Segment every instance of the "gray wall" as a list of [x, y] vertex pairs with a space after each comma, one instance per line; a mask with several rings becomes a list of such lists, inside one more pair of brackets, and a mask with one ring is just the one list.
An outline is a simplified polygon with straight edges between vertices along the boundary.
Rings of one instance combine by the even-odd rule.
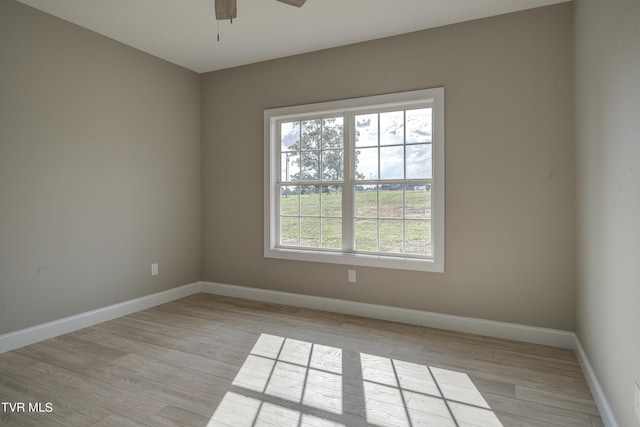
[[[10, 0], [0, 0], [0, 330], [1, 334], [163, 290], [201, 279], [200, 199], [200, 80], [201, 76]], [[150, 263], [160, 262], [160, 276], [150, 277]]]
[[[159, 291], [199, 279], [547, 327], [574, 330], [575, 315], [573, 28], [571, 4], [563, 4], [206, 74], [200, 76], [17, 3], [0, 0], [0, 203], [0, 334]], [[447, 172], [446, 204], [447, 262], [445, 275], [358, 267], [358, 284], [347, 285], [346, 266], [263, 259], [262, 111], [267, 108], [424, 88], [446, 86]], [[150, 277], [150, 263], [160, 262], [161, 276]]]
[[[571, 2], [558, 5], [205, 74], [203, 78], [203, 280], [263, 288], [568, 330], [575, 327], [575, 238], [573, 13]], [[347, 266], [263, 259], [263, 109], [432, 87], [446, 86], [446, 274], [358, 268], [358, 284], [347, 284]]]
[[577, 0], [576, 5], [576, 54], [578, 217], [577, 225], [578, 251], [577, 334], [589, 358], [621, 426], [640, 426], [633, 410], [633, 383], [640, 380], [640, 186], [640, 3], [636, 0]]

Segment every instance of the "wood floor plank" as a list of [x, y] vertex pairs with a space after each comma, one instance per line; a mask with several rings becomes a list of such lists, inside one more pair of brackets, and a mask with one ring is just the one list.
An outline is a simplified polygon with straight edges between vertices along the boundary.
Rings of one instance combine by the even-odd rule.
[[54, 344], [52, 339], [47, 341], [35, 344], [15, 350], [16, 353], [31, 358], [72, 371], [87, 377], [101, 381], [105, 383], [113, 383], [119, 380], [117, 374], [114, 375], [112, 367], [109, 363], [99, 360], [94, 360], [91, 356], [71, 350], [65, 350]]
[[189, 390], [179, 386], [173, 386], [164, 382], [161, 378], [153, 378], [134, 372], [132, 372], [120, 382], [116, 384], [118, 388], [131, 392], [143, 395], [147, 398], [152, 399], [157, 402], [161, 402], [167, 406], [174, 406], [205, 417], [210, 417], [216, 405], [220, 402], [221, 396], [209, 395], [210, 400], [203, 399], [198, 393], [191, 393]]
[[469, 359], [457, 354], [446, 355], [423, 352], [424, 359], [429, 361], [435, 366], [457, 370], [462, 370], [472, 375], [479, 377], [503, 382], [507, 382], [530, 388], [538, 388], [588, 399], [591, 395], [583, 376], [570, 373], [568, 377], [565, 370], [555, 370], [534, 366], [511, 366], [505, 363], [475, 359]]
[[192, 340], [187, 337], [179, 338], [148, 331], [133, 327], [128, 327], [109, 322], [106, 322], [100, 325], [99, 330], [109, 332], [119, 336], [136, 340], [142, 342], [178, 350], [208, 358], [222, 361], [233, 364], [241, 365], [247, 353], [235, 349], [231, 347], [218, 347], [213, 345]]
[[148, 419], [143, 422], [143, 424], [153, 427], [199, 427], [204, 426], [208, 423], [209, 417], [204, 417], [194, 413], [172, 406], [168, 406]]
[[82, 339], [86, 340], [103, 342], [118, 347], [131, 353], [167, 363], [180, 367], [185, 366], [197, 371], [209, 373], [219, 377], [224, 378], [230, 381], [234, 378], [238, 370], [237, 365], [206, 358], [198, 355], [168, 348], [140, 342], [130, 339], [106, 333], [96, 331], [82, 335]]
[[[109, 415], [109, 412], [91, 404], [84, 404], [78, 409], [67, 394], [53, 385], [42, 381], [34, 381], [32, 376], [37, 376], [37, 372], [21, 371], [10, 369], [0, 374], [0, 396], [9, 390], [13, 390], [10, 394], [14, 402], [21, 402], [27, 405], [35, 403], [38, 407], [35, 413], [28, 410], [27, 414], [36, 424], [49, 425], [66, 425], [70, 423], [74, 425], [89, 425]], [[13, 420], [23, 418], [23, 413], [13, 414]], [[51, 405], [52, 412], [48, 412], [47, 405]]]
[[520, 362], [525, 362], [530, 364], [569, 370], [581, 373], [581, 368], [577, 360], [573, 360], [559, 359], [554, 357], [542, 356], [498, 349], [494, 349], [493, 352], [493, 357], [499, 360], [516, 360]]
[[167, 405], [162, 402], [147, 398], [144, 394], [132, 392], [116, 385], [105, 383], [59, 367], [45, 363], [40, 363], [34, 367], [44, 382], [54, 384], [58, 388], [83, 400], [88, 400], [95, 405], [136, 421], [141, 421]]
[[485, 397], [489, 405], [494, 411], [506, 413], [515, 416], [521, 416], [525, 418], [550, 425], [558, 425], [568, 427], [580, 427], [589, 426], [591, 422], [588, 414], [552, 407], [537, 403], [488, 394]]
[[539, 403], [558, 408], [566, 409], [597, 416], [600, 415], [593, 400], [576, 398], [568, 395], [516, 386], [516, 397], [521, 400]]
[[478, 390], [482, 393], [488, 393], [512, 398], [516, 398], [516, 386], [510, 383], [488, 379], [469, 375], [472, 382]]
[[161, 379], [162, 383], [172, 389], [182, 388], [190, 391], [193, 396], [200, 394], [203, 395], [203, 403], [210, 403], [209, 396], [218, 388], [218, 395], [222, 395], [227, 388], [222, 386], [228, 384], [228, 380], [209, 373], [195, 371], [187, 367], [177, 367], [134, 354], [130, 354], [115, 361], [114, 364], [137, 374], [149, 378]]
[[139, 427], [140, 425], [139, 423], [117, 414], [111, 414], [100, 421], [93, 424], [92, 423], [92, 427]]
[[503, 424], [504, 426], [515, 427], [563, 427], [563, 425], [557, 424], [553, 424], [548, 421], [540, 421], [529, 418], [522, 416], [498, 411], [494, 411], [499, 419]]
[[[42, 394], [39, 393], [37, 388], [30, 387], [29, 384], [14, 376], [10, 376], [5, 370], [0, 375], [0, 401], [14, 404], [31, 402], [42, 399]], [[43, 414], [20, 411], [14, 405], [15, 409], [10, 408], [6, 409], [3, 407], [0, 411], [0, 425], [5, 426], [65, 426], [56, 420]], [[47, 399], [51, 397], [48, 394]]]
[[351, 426], [382, 425], [415, 426], [430, 422], [440, 425], [465, 425], [515, 427], [602, 427], [602, 422], [574, 353], [568, 350], [282, 305], [204, 294], [197, 294], [0, 355], [0, 402], [53, 402], [53, 414], [0, 412], [0, 424], [16, 426], [206, 426], [209, 422], [236, 427], [259, 425], [336, 425]]
[[423, 335], [444, 340], [457, 341], [462, 341], [492, 348], [518, 352], [524, 354], [555, 358], [560, 360], [573, 361], [577, 361], [575, 354], [572, 350], [528, 343], [470, 334], [429, 328], [424, 328]]

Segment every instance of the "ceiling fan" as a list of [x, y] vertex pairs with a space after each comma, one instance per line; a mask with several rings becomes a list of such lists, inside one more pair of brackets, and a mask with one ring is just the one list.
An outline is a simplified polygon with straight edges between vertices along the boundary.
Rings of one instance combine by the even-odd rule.
[[[215, 12], [217, 20], [233, 20], [237, 15], [237, 11], [236, 0], [215, 0]], [[301, 7], [307, 0], [276, 0], [281, 2], [292, 6]]]

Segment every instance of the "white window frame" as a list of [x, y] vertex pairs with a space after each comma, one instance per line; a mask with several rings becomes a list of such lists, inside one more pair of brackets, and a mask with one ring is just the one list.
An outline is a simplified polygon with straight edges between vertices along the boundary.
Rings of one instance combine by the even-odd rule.
[[[271, 258], [350, 265], [436, 272], [444, 273], [445, 237], [445, 219], [444, 154], [445, 148], [444, 87], [327, 102], [269, 109], [264, 110], [264, 257]], [[433, 256], [429, 258], [420, 258], [381, 254], [361, 253], [350, 251], [329, 251], [320, 249], [296, 248], [284, 248], [278, 246], [278, 207], [280, 194], [277, 185], [280, 178], [279, 157], [278, 122], [288, 118], [313, 117], [343, 113], [364, 108], [385, 108], [389, 107], [406, 108], [412, 105], [429, 103], [433, 109], [432, 126], [432, 183], [431, 187], [432, 241]], [[353, 183], [353, 174], [351, 162], [347, 163], [355, 149], [349, 135], [351, 124], [345, 122], [344, 127], [346, 136], [344, 149], [345, 167], [343, 193], [350, 193]], [[343, 211], [353, 206], [351, 201], [351, 205], [343, 205]], [[353, 198], [347, 194], [347, 200]], [[343, 240], [351, 236], [343, 236]]]

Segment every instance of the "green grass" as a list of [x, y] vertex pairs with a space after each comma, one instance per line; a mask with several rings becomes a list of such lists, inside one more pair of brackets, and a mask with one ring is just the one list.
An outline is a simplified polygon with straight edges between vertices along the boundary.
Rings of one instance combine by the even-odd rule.
[[[356, 229], [356, 240], [355, 244], [356, 250], [362, 251], [418, 254], [427, 255], [431, 255], [431, 220], [425, 220], [360, 220], [356, 219], [355, 225]], [[403, 251], [403, 230], [405, 238]]]
[[[420, 191], [408, 190], [404, 192], [405, 208], [403, 213], [402, 204], [403, 192], [398, 190], [381, 190], [379, 193], [375, 191], [365, 191], [355, 192], [355, 220], [356, 250], [362, 251], [402, 253], [431, 255], [431, 234], [430, 191]], [[306, 194], [294, 194], [282, 195], [280, 203], [281, 213], [281, 244], [286, 245], [337, 249], [341, 247], [342, 234], [341, 217], [342, 197], [340, 193], [317, 193], [306, 192]]]

